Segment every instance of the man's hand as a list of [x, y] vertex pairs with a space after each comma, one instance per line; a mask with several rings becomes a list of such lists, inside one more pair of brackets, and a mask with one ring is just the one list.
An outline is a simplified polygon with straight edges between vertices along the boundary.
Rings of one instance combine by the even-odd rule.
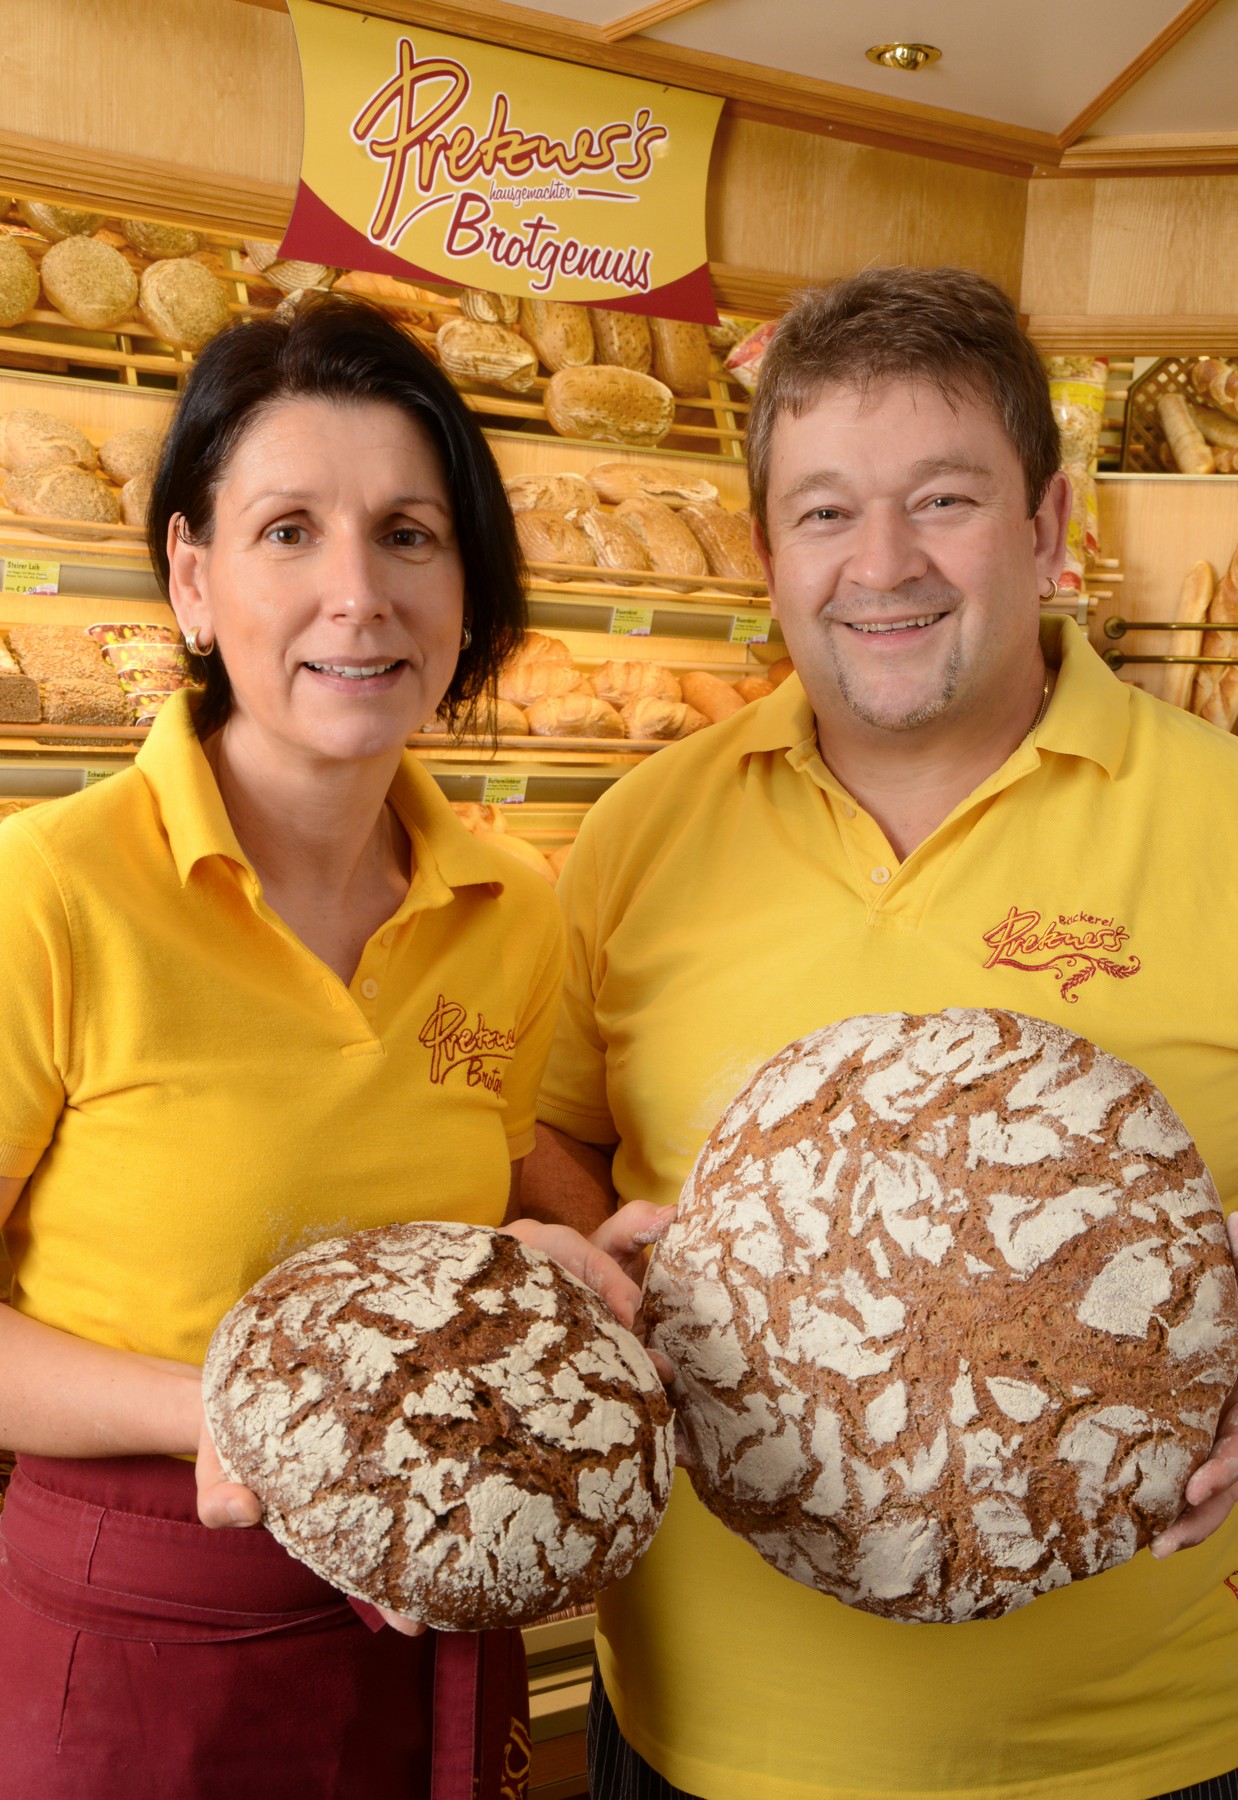
[[507, 1234], [551, 1256], [598, 1295], [621, 1323], [631, 1330], [640, 1305], [644, 1247], [653, 1242], [671, 1218], [674, 1208], [659, 1208], [647, 1202], [636, 1201], [623, 1206], [588, 1239], [570, 1227], [520, 1218], [501, 1228]]
[[198, 1512], [202, 1524], [211, 1528], [250, 1527], [261, 1523], [262, 1508], [257, 1496], [245, 1486], [228, 1480], [223, 1473], [206, 1421], [203, 1417], [197, 1454], [196, 1469]]
[[[1176, 1520], [1154, 1539], [1150, 1547], [1153, 1557], [1163, 1558], [1180, 1549], [1200, 1544], [1221, 1526], [1238, 1500], [1238, 1384], [1228, 1394], [1220, 1416], [1216, 1438], [1208, 1459], [1193, 1473], [1186, 1489], [1187, 1504]], [[1238, 1212], [1225, 1221], [1230, 1251], [1238, 1274]]]

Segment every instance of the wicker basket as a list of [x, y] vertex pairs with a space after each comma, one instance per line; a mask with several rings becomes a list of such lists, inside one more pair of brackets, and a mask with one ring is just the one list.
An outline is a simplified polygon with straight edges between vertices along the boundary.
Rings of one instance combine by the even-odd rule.
[[1163, 431], [1157, 409], [1160, 399], [1171, 394], [1180, 394], [1194, 402], [1198, 399], [1191, 384], [1189, 372], [1196, 359], [1170, 356], [1159, 360], [1137, 381], [1131, 384], [1127, 404], [1121, 467], [1124, 472], [1147, 473], [1178, 473], [1177, 468]]

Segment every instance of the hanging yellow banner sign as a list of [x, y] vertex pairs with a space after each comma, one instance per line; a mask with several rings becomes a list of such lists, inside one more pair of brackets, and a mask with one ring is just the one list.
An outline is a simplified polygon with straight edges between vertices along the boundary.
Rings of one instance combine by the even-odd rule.
[[299, 48], [305, 103], [305, 136], [298, 195], [280, 254], [344, 268], [706, 322], [716, 321], [705, 247], [705, 191], [721, 99], [496, 47], [304, 0], [288, 0]]

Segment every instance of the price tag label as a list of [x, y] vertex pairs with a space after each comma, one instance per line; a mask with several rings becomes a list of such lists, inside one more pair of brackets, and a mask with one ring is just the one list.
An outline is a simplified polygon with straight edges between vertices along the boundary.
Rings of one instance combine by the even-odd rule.
[[769, 641], [771, 618], [770, 613], [739, 613], [734, 616], [729, 641], [738, 644], [763, 644]]
[[653, 608], [629, 607], [615, 607], [612, 611], [609, 632], [613, 635], [638, 636], [651, 636], [653, 618]]
[[22, 594], [57, 594], [59, 590], [60, 566], [59, 562], [47, 560], [7, 557], [4, 564], [3, 592]]
[[524, 803], [527, 793], [528, 775], [491, 775], [484, 778], [482, 797], [483, 804], [514, 805]]
[[84, 786], [88, 788], [119, 773], [120, 769], [86, 769], [84, 776]]

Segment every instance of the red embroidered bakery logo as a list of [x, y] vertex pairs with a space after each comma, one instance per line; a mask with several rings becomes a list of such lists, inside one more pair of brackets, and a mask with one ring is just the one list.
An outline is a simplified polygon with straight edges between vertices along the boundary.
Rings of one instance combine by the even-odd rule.
[[504, 1072], [501, 1065], [513, 1057], [516, 1039], [514, 1029], [501, 1030], [488, 1025], [484, 1016], [479, 1010], [472, 1025], [466, 1007], [439, 994], [436, 1006], [419, 1033], [419, 1041], [431, 1051], [430, 1080], [436, 1084], [444, 1084], [454, 1069], [463, 1068], [468, 1087], [482, 1086], [497, 1095], [502, 1091]]
[[1112, 919], [1081, 912], [1068, 916], [1059, 914], [1047, 924], [1039, 911], [1011, 906], [1005, 918], [982, 936], [990, 951], [984, 968], [1013, 968], [1032, 973], [1050, 973], [1061, 985], [1062, 998], [1072, 1004], [1078, 1001], [1078, 989], [1100, 972], [1117, 979], [1125, 979], [1139, 972], [1142, 963], [1137, 955], [1120, 955], [1130, 935], [1126, 927]]

